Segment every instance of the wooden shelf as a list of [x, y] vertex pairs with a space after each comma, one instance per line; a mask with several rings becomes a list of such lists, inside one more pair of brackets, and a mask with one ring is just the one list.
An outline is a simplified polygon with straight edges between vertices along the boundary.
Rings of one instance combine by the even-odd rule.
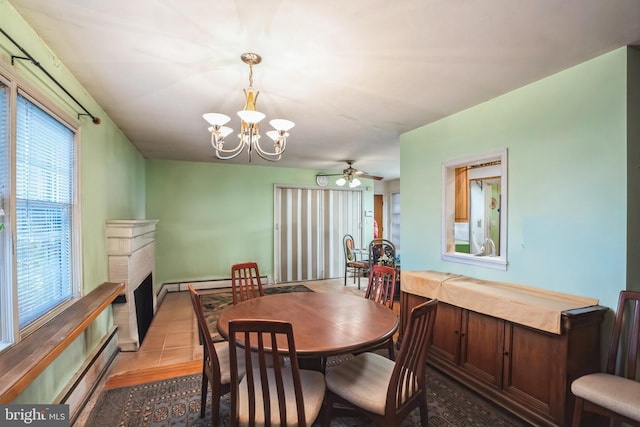
[[87, 295], [79, 299], [65, 310], [15, 345], [0, 353], [0, 371], [2, 375], [0, 382], [0, 404], [10, 403], [23, 391], [84, 331], [111, 303], [124, 289], [124, 283], [113, 283], [105, 282]]

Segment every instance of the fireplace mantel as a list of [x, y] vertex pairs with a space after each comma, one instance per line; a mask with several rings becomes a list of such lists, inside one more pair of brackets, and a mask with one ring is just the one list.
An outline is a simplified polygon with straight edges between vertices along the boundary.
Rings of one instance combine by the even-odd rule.
[[153, 314], [157, 308], [157, 300], [155, 290], [155, 231], [158, 220], [150, 219], [126, 220], [110, 220], [106, 222], [106, 229], [109, 282], [122, 282], [126, 285], [122, 295], [124, 301], [113, 306], [114, 323], [118, 324], [118, 342], [122, 351], [137, 351], [141, 343], [138, 325], [135, 292], [147, 277], [151, 274], [151, 293], [144, 297], [146, 303], [151, 303]]

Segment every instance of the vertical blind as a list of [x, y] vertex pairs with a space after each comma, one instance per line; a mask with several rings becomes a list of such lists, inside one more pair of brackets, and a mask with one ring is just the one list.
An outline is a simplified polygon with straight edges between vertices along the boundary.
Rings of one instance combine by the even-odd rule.
[[[10, 154], [9, 147], [8, 122], [9, 121], [8, 110], [8, 86], [0, 81], [0, 209], [1, 207], [0, 215], [5, 211], [5, 216], [0, 216], [0, 223], [4, 225], [8, 208], [7, 203], [9, 179], [8, 175]], [[0, 307], [3, 308], [8, 304], [7, 297], [11, 293], [6, 289], [8, 276], [6, 265], [8, 246], [5, 236], [8, 231], [4, 227], [0, 234]], [[4, 339], [10, 319], [10, 311], [5, 309], [0, 312], [0, 344]]]
[[74, 174], [73, 169], [75, 156], [74, 133], [56, 119], [23, 96], [18, 96], [16, 134], [16, 235], [18, 308], [19, 326], [24, 327], [54, 307], [73, 297], [72, 274], [72, 223]]
[[275, 196], [274, 281], [279, 282], [288, 282], [342, 277], [344, 273], [344, 256], [342, 246], [343, 234], [352, 234], [357, 245], [361, 245], [362, 235], [362, 190], [340, 190], [309, 188], [277, 187]]

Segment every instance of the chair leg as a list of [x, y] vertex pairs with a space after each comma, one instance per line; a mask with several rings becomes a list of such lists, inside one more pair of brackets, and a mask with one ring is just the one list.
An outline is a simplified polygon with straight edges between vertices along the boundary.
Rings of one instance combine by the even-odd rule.
[[427, 405], [426, 396], [422, 395], [422, 402], [419, 406], [421, 425], [422, 426], [428, 426], [428, 409]]
[[394, 343], [393, 339], [392, 337], [389, 341], [388, 347], [389, 357], [390, 360], [395, 360]]
[[330, 393], [328, 392], [325, 398], [323, 412], [324, 412], [322, 418], [322, 427], [330, 427], [332, 416], [333, 403], [333, 399], [330, 397]]
[[344, 286], [346, 286], [347, 277], [348, 273], [348, 268], [345, 264], [344, 282]]
[[212, 398], [211, 407], [212, 405], [211, 414], [211, 427], [217, 427], [219, 423], [220, 409], [220, 403], [221, 391], [219, 385], [217, 387], [212, 384]]
[[205, 417], [206, 407], [206, 400], [209, 381], [203, 369], [202, 377], [201, 394], [201, 405], [200, 418], [204, 418]]
[[574, 409], [572, 421], [572, 427], [578, 427], [580, 426], [582, 413], [583, 411], [584, 401], [582, 398], [576, 397], [574, 407]]

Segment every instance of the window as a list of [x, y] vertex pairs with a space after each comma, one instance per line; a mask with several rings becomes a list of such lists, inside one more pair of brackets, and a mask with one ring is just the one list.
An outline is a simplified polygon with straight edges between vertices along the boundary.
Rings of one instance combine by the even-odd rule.
[[[5, 225], [0, 234], [0, 302], [2, 328], [0, 332], [0, 348], [13, 343], [54, 315], [79, 294], [80, 276], [77, 189], [77, 129], [47, 107], [22, 89], [18, 82], [0, 85], [0, 148], [3, 160], [0, 165], [1, 206], [5, 214], [0, 220]], [[11, 126], [15, 129], [14, 136], [6, 129]]]
[[502, 270], [507, 270], [507, 149], [494, 152], [449, 161], [442, 164], [442, 260]]

